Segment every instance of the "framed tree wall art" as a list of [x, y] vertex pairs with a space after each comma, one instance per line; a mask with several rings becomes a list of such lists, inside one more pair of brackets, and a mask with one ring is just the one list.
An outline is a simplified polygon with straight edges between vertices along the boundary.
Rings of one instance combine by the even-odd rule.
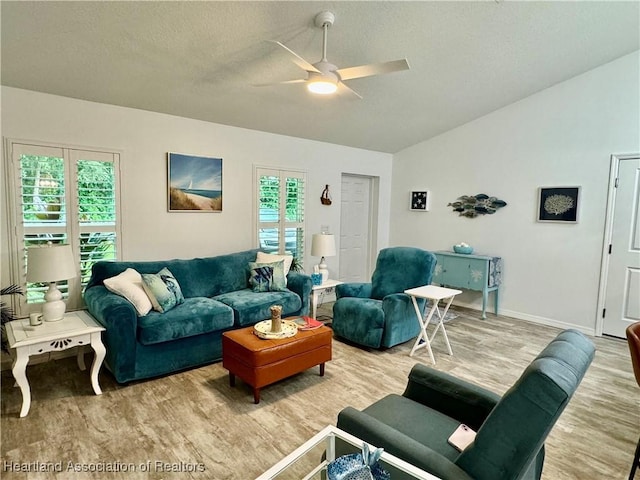
[[168, 153], [168, 212], [222, 212], [222, 158], [205, 157], [173, 153]]
[[573, 187], [539, 187], [538, 198], [537, 221], [542, 222], [578, 223], [578, 213], [580, 190], [579, 186]]

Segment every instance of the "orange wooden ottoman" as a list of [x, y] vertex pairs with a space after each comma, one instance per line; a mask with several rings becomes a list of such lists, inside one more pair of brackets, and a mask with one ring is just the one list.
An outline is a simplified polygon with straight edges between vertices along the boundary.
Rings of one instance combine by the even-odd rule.
[[281, 380], [320, 364], [320, 376], [324, 376], [325, 362], [332, 359], [332, 339], [333, 333], [330, 328], [323, 326], [314, 330], [300, 331], [293, 337], [275, 340], [260, 339], [253, 332], [253, 326], [225, 332], [222, 338], [223, 367], [229, 371], [230, 386], [234, 388], [236, 375], [253, 388], [254, 403], [258, 404], [260, 400], [260, 389], [277, 381]]

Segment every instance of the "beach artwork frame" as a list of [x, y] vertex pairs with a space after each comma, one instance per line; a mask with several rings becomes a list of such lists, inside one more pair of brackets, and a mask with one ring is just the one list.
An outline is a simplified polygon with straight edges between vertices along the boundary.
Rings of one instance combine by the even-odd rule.
[[563, 187], [539, 187], [538, 192], [537, 221], [540, 222], [563, 223], [578, 223], [580, 186], [573, 186]]
[[168, 178], [167, 199], [169, 212], [204, 212], [209, 213], [222, 211], [223, 186], [222, 179], [222, 158], [206, 157], [169, 152], [167, 161], [168, 171]]

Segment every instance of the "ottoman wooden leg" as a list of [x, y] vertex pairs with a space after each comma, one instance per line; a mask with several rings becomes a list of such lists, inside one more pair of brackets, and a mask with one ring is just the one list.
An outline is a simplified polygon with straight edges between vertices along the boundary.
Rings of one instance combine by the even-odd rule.
[[321, 363], [320, 366], [320, 376], [324, 376], [325, 372], [325, 363]]
[[260, 400], [260, 390], [261, 389], [253, 387], [254, 404], [259, 404]]
[[235, 374], [229, 372], [229, 381], [230, 387], [235, 387]]

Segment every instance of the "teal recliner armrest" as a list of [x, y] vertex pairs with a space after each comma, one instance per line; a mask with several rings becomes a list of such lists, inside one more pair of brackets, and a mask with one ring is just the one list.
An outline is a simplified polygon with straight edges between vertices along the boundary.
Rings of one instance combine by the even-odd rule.
[[476, 430], [482, 425], [489, 414], [500, 400], [500, 396], [482, 387], [421, 364], [416, 364], [410, 372], [408, 383], [403, 396], [442, 413], [463, 423]]
[[347, 407], [338, 414], [337, 427], [346, 431], [359, 438], [364, 439], [368, 442], [404, 460], [417, 467], [429, 472], [443, 479], [474, 480], [453, 462], [434, 450], [364, 412], [359, 411], [351, 407]]

